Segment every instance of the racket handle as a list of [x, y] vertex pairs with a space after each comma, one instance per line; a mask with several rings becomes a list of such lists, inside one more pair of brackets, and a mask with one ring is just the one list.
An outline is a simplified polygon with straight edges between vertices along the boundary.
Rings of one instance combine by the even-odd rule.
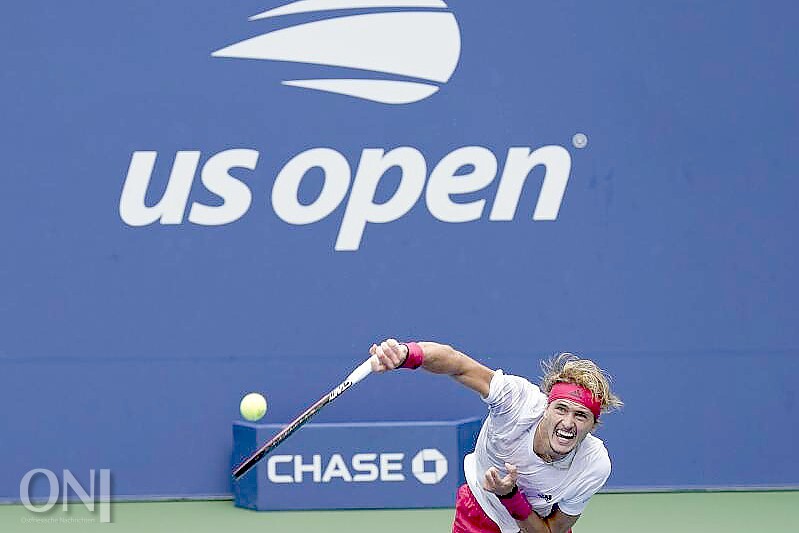
[[372, 371], [371, 362], [371, 357], [365, 361], [361, 364], [344, 380], [345, 382], [350, 381], [353, 385], [359, 382], [369, 375]]

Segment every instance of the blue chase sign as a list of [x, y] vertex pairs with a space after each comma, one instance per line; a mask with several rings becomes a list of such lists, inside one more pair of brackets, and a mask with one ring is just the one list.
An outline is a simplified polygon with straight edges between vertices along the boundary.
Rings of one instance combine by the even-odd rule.
[[[233, 485], [236, 506], [259, 510], [342, 509], [448, 507], [453, 505], [456, 488], [464, 482], [463, 457], [472, 450], [482, 422], [478, 417], [448, 422], [338, 423], [308, 424], [260, 461], [258, 465]], [[235, 422], [233, 426], [233, 465], [238, 464], [260, 445], [282, 429], [282, 425]]]

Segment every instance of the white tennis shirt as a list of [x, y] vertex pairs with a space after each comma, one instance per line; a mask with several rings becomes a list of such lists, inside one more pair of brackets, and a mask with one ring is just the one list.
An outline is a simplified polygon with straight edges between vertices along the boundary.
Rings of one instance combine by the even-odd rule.
[[565, 458], [549, 465], [533, 451], [534, 434], [547, 406], [547, 396], [535, 385], [521, 377], [503, 374], [502, 370], [496, 370], [492, 379], [488, 396], [484, 400], [488, 405], [488, 416], [479, 434], [474, 452], [466, 456], [464, 463], [466, 480], [473, 494], [487, 515], [500, 526], [502, 533], [515, 533], [519, 531], [518, 525], [494, 494], [482, 488], [485, 472], [492, 466], [497, 467], [504, 477], [506, 473], [505, 462], [516, 465], [519, 475], [517, 484], [539, 516], [546, 517], [556, 502], [563, 513], [574, 516], [582, 513], [590, 498], [603, 486], [610, 474], [611, 464], [606, 448], [600, 439], [590, 434]]

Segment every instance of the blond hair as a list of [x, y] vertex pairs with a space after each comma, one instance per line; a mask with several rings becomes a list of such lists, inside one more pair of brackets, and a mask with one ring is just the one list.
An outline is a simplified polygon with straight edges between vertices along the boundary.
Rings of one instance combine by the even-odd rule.
[[592, 361], [587, 359], [582, 359], [571, 353], [562, 353], [542, 362], [541, 366], [544, 373], [541, 384], [541, 390], [548, 395], [554, 385], [561, 382], [579, 385], [589, 390], [600, 403], [601, 412], [607, 412], [622, 407], [623, 403], [620, 398], [611, 391], [610, 385], [612, 380], [609, 375]]

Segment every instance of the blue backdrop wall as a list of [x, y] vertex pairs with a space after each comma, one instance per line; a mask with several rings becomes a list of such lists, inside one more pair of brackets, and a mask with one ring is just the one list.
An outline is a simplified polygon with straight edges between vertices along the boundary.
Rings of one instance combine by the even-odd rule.
[[[792, 451], [799, 411], [795, 382], [799, 369], [796, 218], [799, 69], [796, 2], [589, 1], [397, 2], [405, 7], [291, 14], [247, 21], [280, 1], [11, 2], [0, 24], [0, 89], [3, 203], [0, 213], [0, 389], [4, 423], [0, 443], [0, 499], [17, 500], [21, 476], [32, 468], [69, 469], [79, 477], [91, 468], [111, 468], [115, 496], [230, 494], [231, 427], [241, 394], [258, 389], [270, 398], [267, 422], [286, 422], [363, 361], [370, 344], [387, 336], [448, 342], [492, 366], [537, 379], [539, 359], [566, 350], [591, 356], [612, 373], [626, 406], [599, 430], [615, 462], [610, 488], [749, 486], [799, 486], [799, 465]], [[320, 415], [319, 421], [446, 420], [482, 414], [481, 400], [441, 376], [397, 374], [370, 377]], [[405, 40], [381, 43], [375, 33], [352, 33], [337, 67], [305, 50], [305, 63], [215, 56], [211, 53], [271, 30], [375, 12], [423, 14], [391, 25]], [[542, 149], [509, 220], [494, 220], [511, 148]], [[368, 99], [288, 86], [283, 80], [370, 79]], [[367, 149], [405, 148], [371, 191]], [[468, 222], [448, 222], [443, 190], [455, 191], [453, 202], [472, 205]], [[315, 40], [301, 37], [274, 46], [288, 56]], [[452, 186], [440, 160], [460, 157]], [[532, 220], [540, 195], [555, 213]], [[343, 226], [357, 236], [349, 246], [335, 246]], [[387, 87], [413, 102], [388, 105]], [[421, 188], [437, 167], [439, 192]], [[361, 219], [391, 221], [368, 224], [357, 239]]]

